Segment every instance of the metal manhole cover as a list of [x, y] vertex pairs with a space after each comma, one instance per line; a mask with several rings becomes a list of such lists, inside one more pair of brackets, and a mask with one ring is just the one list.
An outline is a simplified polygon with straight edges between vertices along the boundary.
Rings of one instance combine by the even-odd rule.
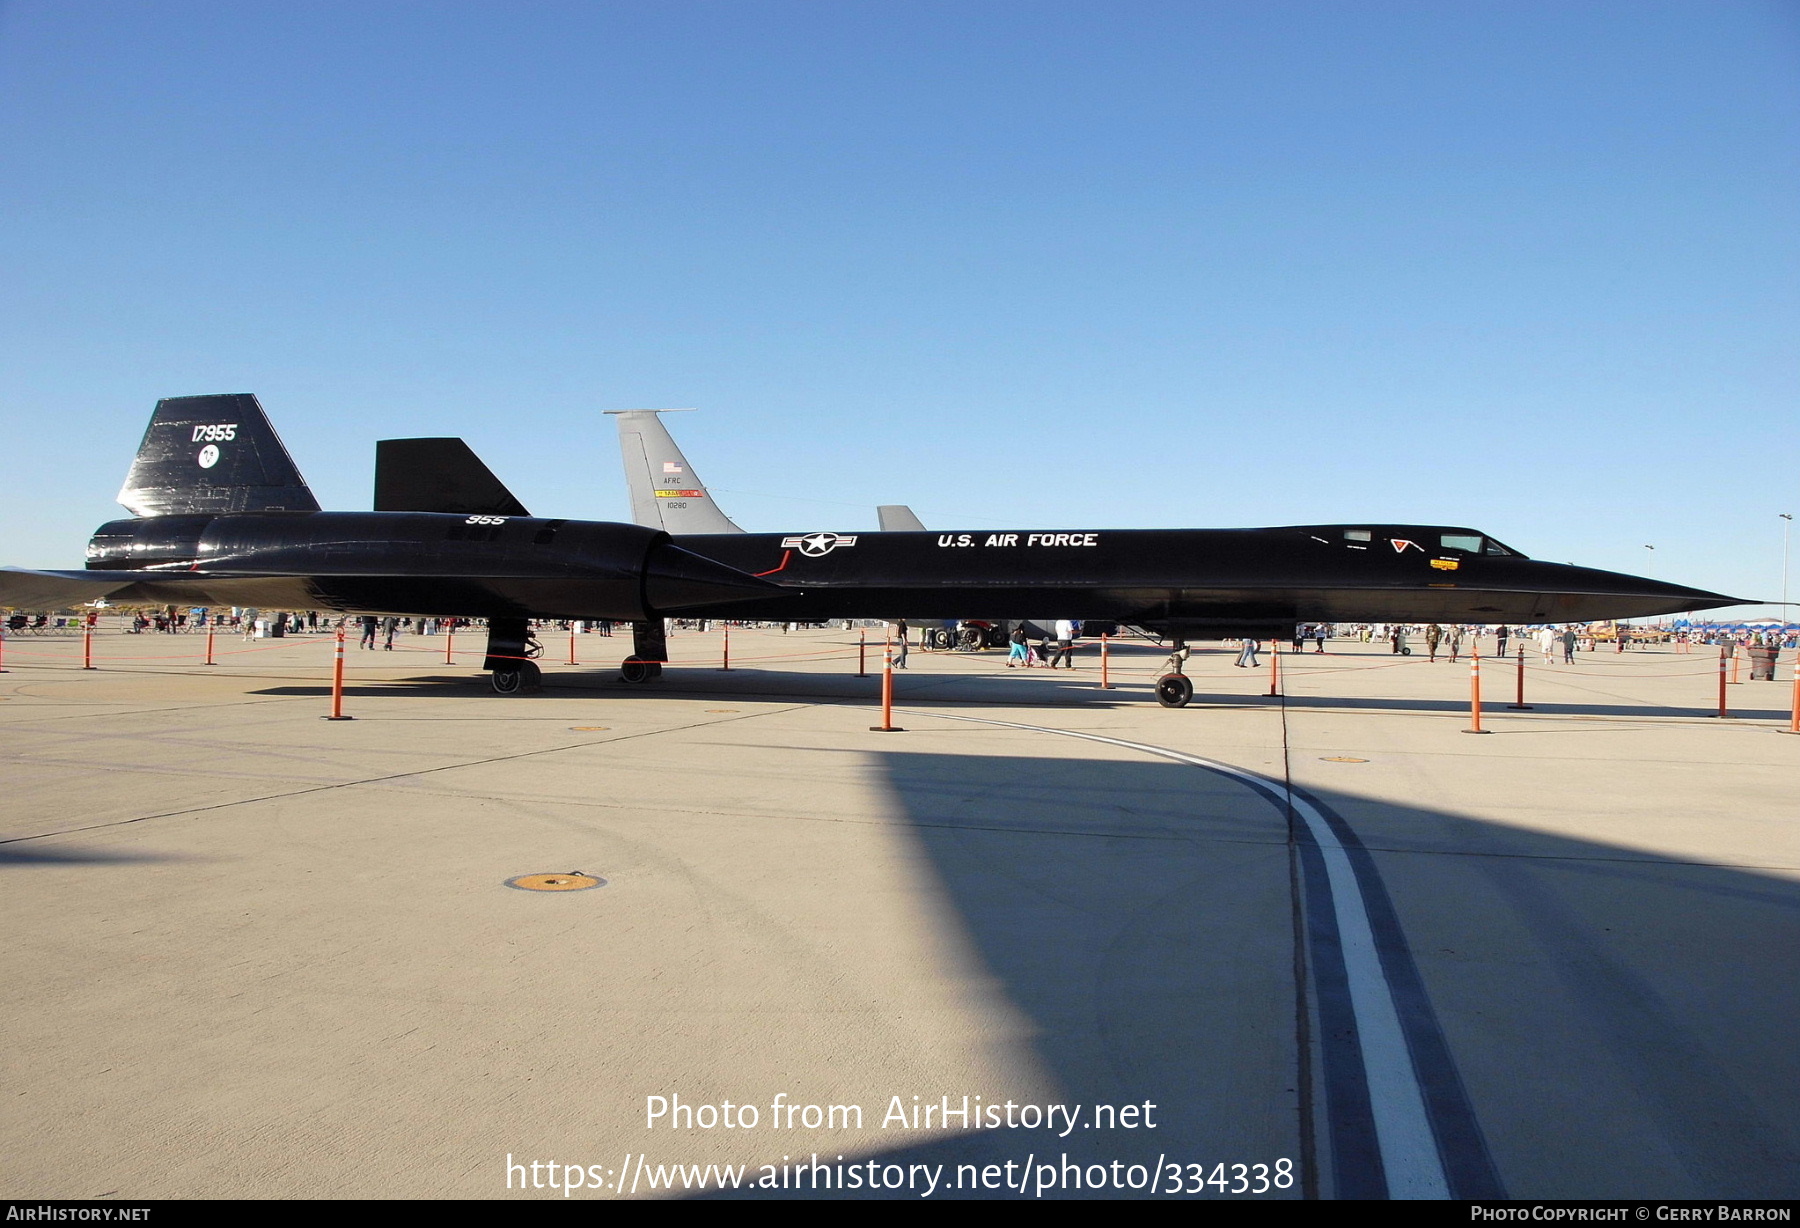
[[1321, 757], [1322, 761], [1346, 763], [1368, 763], [1369, 759], [1347, 756], [1331, 756], [1329, 757]]
[[569, 872], [561, 874], [536, 874], [515, 877], [504, 881], [506, 886], [522, 890], [550, 892], [587, 890], [607, 885], [607, 880], [578, 872]]

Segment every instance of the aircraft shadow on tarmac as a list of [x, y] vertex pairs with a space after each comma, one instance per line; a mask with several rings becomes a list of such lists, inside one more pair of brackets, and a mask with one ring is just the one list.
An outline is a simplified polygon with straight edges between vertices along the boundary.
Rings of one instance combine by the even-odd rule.
[[166, 863], [202, 860], [186, 855], [142, 852], [114, 849], [74, 848], [63, 846], [28, 844], [21, 839], [10, 843], [0, 843], [0, 868], [58, 865], [120, 865]]
[[[730, 672], [677, 667], [650, 685], [624, 684], [610, 668], [581, 672], [550, 673], [532, 698], [591, 699], [603, 692], [610, 699], [732, 696], [778, 702], [789, 699], [862, 698], [878, 703], [879, 675], [860, 678], [734, 668]], [[988, 675], [919, 674], [896, 678], [896, 703], [903, 707], [910, 695], [929, 703], [958, 702], [1016, 705], [1074, 705], [1102, 708], [1153, 703], [1148, 683], [1122, 682], [1111, 693], [1097, 689], [1097, 677], [1081, 671], [1051, 678], [1036, 674], [1016, 680]], [[345, 685], [346, 704], [361, 698], [416, 698], [434, 691], [447, 695], [485, 697], [499, 704], [516, 701], [493, 696], [485, 675], [445, 674]], [[1289, 695], [1287, 704], [1308, 709], [1467, 714], [1467, 698], [1336, 697]], [[1704, 705], [1670, 707], [1647, 703], [1549, 702], [1530, 700], [1535, 716], [1658, 717], [1713, 718], [1716, 708]], [[1192, 707], [1264, 709], [1272, 700], [1265, 694], [1208, 690], [1204, 678], [1197, 678]], [[1730, 719], [1781, 721], [1791, 716], [1787, 709], [1741, 707], [1747, 697], [1731, 696]], [[329, 698], [330, 685], [277, 685], [253, 691], [256, 695]], [[1487, 718], [1507, 715], [1508, 696], [1489, 697], [1483, 709]]]
[[[991, 1130], [846, 1157], [844, 1163], [947, 1166], [1037, 1162], [1155, 1166], [1156, 1158], [1230, 1166], [1290, 1159], [1308, 1178], [1285, 1193], [1380, 1197], [1385, 1188], [1359, 1075], [1354, 1018], [1328, 982], [1333, 939], [1308, 911], [1306, 1012], [1297, 1007], [1295, 918], [1286, 809], [1227, 776], [1182, 764], [880, 752], [873, 755], [985, 978], [969, 992], [1000, 992], [1030, 1024], [1030, 1054], [1066, 1104], [1156, 1104], [1157, 1130]], [[1711, 866], [1332, 791], [1306, 795], [1353, 825], [1381, 882], [1368, 902], [1384, 958], [1398, 1003], [1415, 993], [1410, 1041], [1453, 1197], [1790, 1197], [1800, 1160], [1800, 1054], [1790, 1040], [1800, 1009], [1800, 884], [1766, 872]], [[836, 1163], [839, 1149], [828, 1131], [785, 1137], [764, 1159]], [[918, 1192], [789, 1189], [712, 1193], [700, 1197], [919, 1197]], [[905, 1086], [864, 1107], [876, 1124], [889, 1095], [1002, 1097], [1000, 1088]], [[936, 1197], [1017, 1197], [1017, 1193], [949, 1189]], [[1058, 1189], [1050, 1197], [1132, 1196]]]
[[[873, 671], [864, 678], [735, 667], [728, 671], [696, 667], [671, 667], [658, 681], [645, 685], [623, 683], [616, 669], [569, 667], [546, 675], [542, 687], [525, 698], [591, 700], [602, 694], [607, 700], [734, 697], [748, 700], [841, 699], [879, 703], [880, 673]], [[1011, 680], [984, 675], [910, 673], [895, 675], [896, 703], [904, 703], [909, 694], [931, 702], [958, 701], [1017, 704], [1079, 704], [1101, 707], [1153, 703], [1148, 683], [1107, 692], [1097, 689], [1097, 675], [1059, 672], [1054, 678], [1036, 677], [1013, 684], [1023, 689], [1004, 689]], [[457, 696], [483, 697], [495, 703], [514, 703], [518, 700], [494, 696], [485, 675], [447, 674], [417, 676], [373, 682], [347, 682], [344, 691], [347, 706], [359, 698], [415, 698], [435, 692]], [[251, 693], [268, 696], [330, 697], [330, 685], [301, 684], [266, 687]]]
[[[1530, 709], [1536, 714], [1550, 716], [1661, 717], [1716, 718], [1716, 708], [1698, 705], [1674, 707], [1651, 704], [1572, 702], [1546, 702], [1528, 696]], [[1468, 713], [1471, 705], [1467, 699], [1457, 700], [1290, 696], [1287, 702], [1292, 706], [1316, 710], [1339, 709], [1370, 711]], [[1790, 714], [1784, 709], [1754, 709], [1735, 707], [1729, 708], [1730, 719], [1786, 720]], [[1488, 698], [1483, 705], [1484, 719], [1508, 715], [1508, 704], [1502, 699]]]

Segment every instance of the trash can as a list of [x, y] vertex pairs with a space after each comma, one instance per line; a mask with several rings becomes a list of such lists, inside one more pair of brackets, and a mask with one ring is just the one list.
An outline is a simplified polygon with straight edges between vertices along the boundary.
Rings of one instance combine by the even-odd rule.
[[1776, 663], [1780, 648], [1773, 646], [1751, 646], [1747, 649], [1750, 660], [1750, 680], [1774, 680]]

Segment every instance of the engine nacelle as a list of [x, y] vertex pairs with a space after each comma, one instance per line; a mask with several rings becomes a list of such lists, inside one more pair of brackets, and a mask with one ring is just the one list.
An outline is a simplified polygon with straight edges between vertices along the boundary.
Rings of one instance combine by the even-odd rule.
[[215, 516], [163, 516], [111, 522], [97, 531], [87, 550], [90, 570], [152, 570], [217, 594], [219, 604], [270, 604], [361, 613], [506, 618], [641, 620], [778, 593], [780, 587], [684, 549], [662, 531], [629, 524], [501, 516], [424, 513], [253, 512]]

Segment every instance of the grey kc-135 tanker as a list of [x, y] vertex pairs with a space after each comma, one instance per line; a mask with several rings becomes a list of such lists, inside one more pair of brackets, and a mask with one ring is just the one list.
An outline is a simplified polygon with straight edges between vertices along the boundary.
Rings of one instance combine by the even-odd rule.
[[[1243, 529], [745, 533], [720, 515], [716, 531], [672, 535], [647, 525], [533, 517], [460, 439], [388, 440], [378, 444], [374, 511], [321, 511], [254, 395], [174, 397], [159, 401], [119, 499], [134, 517], [103, 524], [91, 538], [85, 571], [0, 570], [0, 606], [38, 611], [102, 599], [115, 604], [241, 606], [370, 614], [480, 618], [488, 621], [486, 669], [503, 695], [536, 685], [529, 619], [620, 620], [634, 624], [634, 651], [622, 671], [629, 682], [655, 677], [666, 654], [661, 631], [665, 616], [774, 620], [1004, 618], [1030, 611], [1144, 627], [1172, 640], [1177, 650], [1156, 694], [1168, 706], [1183, 706], [1193, 691], [1180, 669], [1181, 649], [1189, 639], [1280, 636], [1300, 622], [1395, 621], [1507, 623], [1635, 618], [1739, 604], [1741, 599], [1623, 574], [1531, 560], [1481, 532], [1463, 527], [1363, 523]], [[672, 472], [654, 496], [680, 502], [705, 497]]]

